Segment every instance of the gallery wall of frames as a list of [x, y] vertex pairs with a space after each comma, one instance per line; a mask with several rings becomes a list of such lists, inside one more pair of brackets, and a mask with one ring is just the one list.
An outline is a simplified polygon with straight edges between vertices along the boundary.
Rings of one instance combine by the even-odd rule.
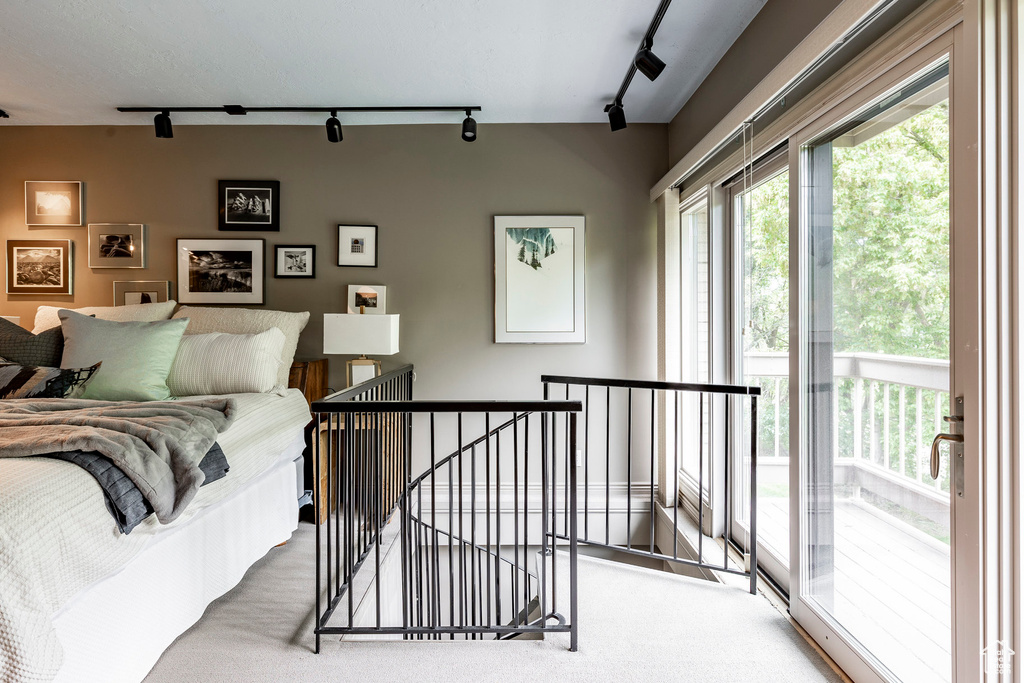
[[[401, 350], [389, 363], [415, 362], [420, 396], [493, 396], [494, 386], [514, 397], [536, 397], [540, 372], [598, 372], [616, 375], [653, 375], [655, 352], [656, 303], [656, 216], [647, 190], [667, 169], [664, 125], [632, 125], [624, 137], [607, 135], [606, 125], [482, 125], [478, 145], [453, 145], [447, 126], [353, 126], [343, 145], [324, 145], [319, 126], [180, 126], [172, 140], [155, 139], [149, 126], [0, 127], [0, 240], [5, 248], [0, 313], [31, 329], [37, 306], [103, 306], [174, 300], [183, 305], [258, 307], [311, 312], [310, 321], [299, 342], [298, 359], [323, 358], [323, 313], [402, 314]], [[524, 322], [496, 320], [495, 216], [572, 216], [578, 218], [578, 260], [572, 248], [532, 247], [531, 233], [521, 233], [513, 249], [500, 239], [513, 271], [539, 285], [512, 307]], [[552, 288], [540, 282], [544, 277], [563, 284], [566, 312], [557, 319], [574, 328], [573, 336], [497, 340], [508, 324], [527, 325], [550, 309]], [[331, 362], [332, 386], [343, 386], [343, 362]], [[527, 241], [528, 261], [516, 260]], [[586, 277], [557, 276], [557, 268]], [[577, 319], [572, 309], [586, 307]]]

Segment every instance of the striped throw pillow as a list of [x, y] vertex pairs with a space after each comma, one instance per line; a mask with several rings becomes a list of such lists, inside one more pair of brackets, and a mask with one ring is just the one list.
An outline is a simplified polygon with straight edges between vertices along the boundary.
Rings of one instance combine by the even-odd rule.
[[65, 398], [80, 392], [86, 383], [100, 367], [100, 362], [88, 368], [62, 369], [51, 367], [26, 366], [10, 362], [0, 357], [0, 399], [37, 398]]
[[243, 393], [269, 393], [279, 386], [278, 378], [282, 349], [285, 343], [285, 334], [277, 327], [255, 334], [238, 334], [218, 333], [183, 335], [166, 383], [173, 396]]

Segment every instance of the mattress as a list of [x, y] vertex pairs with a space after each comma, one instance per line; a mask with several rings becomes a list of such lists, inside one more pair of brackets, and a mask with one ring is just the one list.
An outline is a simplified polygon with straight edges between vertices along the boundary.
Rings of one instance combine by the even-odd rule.
[[213, 511], [274, 470], [284, 468], [291, 477], [289, 490], [294, 497], [294, 471], [287, 468], [298, 436], [311, 417], [305, 400], [299, 390], [289, 390], [282, 396], [271, 394], [235, 394], [239, 416], [218, 439], [232, 469], [224, 479], [201, 488], [190, 506], [172, 524], [160, 525], [152, 515], [127, 536], [121, 534], [104, 504], [101, 488], [89, 474], [71, 463], [43, 458], [0, 459], [0, 596], [0, 637], [0, 679], [16, 682], [52, 680], [63, 663], [63, 649], [52, 620], [88, 594], [88, 590], [124, 570], [133, 560]]

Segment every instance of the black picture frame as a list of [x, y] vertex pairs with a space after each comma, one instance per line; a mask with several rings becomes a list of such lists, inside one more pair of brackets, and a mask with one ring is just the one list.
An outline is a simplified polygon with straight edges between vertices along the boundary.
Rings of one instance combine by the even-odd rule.
[[[378, 225], [369, 225], [338, 224], [338, 267], [359, 267], [374, 268], [378, 267]], [[359, 250], [354, 249], [357, 240], [359, 244]]]
[[[274, 277], [283, 279], [296, 278], [315, 278], [316, 250], [316, 245], [274, 245]], [[288, 250], [295, 252], [301, 251], [305, 252], [305, 268], [294, 270], [295, 266], [289, 263]]]
[[275, 180], [219, 180], [218, 185], [219, 231], [280, 231], [280, 182]]

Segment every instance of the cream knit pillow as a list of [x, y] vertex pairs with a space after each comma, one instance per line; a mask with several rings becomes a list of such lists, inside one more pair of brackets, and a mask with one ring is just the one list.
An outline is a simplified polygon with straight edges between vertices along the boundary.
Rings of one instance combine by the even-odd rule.
[[38, 306], [34, 322], [33, 334], [37, 334], [48, 329], [59, 327], [61, 323], [58, 314], [58, 310], [72, 310], [83, 315], [92, 316], [98, 319], [120, 322], [152, 322], [170, 319], [177, 303], [173, 300], [165, 302], [127, 305], [123, 306], [74, 308], [66, 306]]
[[278, 373], [285, 336], [277, 327], [257, 334], [236, 334], [218, 333], [186, 335], [182, 339], [166, 382], [172, 396], [243, 393], [265, 393], [273, 391], [278, 384]]

